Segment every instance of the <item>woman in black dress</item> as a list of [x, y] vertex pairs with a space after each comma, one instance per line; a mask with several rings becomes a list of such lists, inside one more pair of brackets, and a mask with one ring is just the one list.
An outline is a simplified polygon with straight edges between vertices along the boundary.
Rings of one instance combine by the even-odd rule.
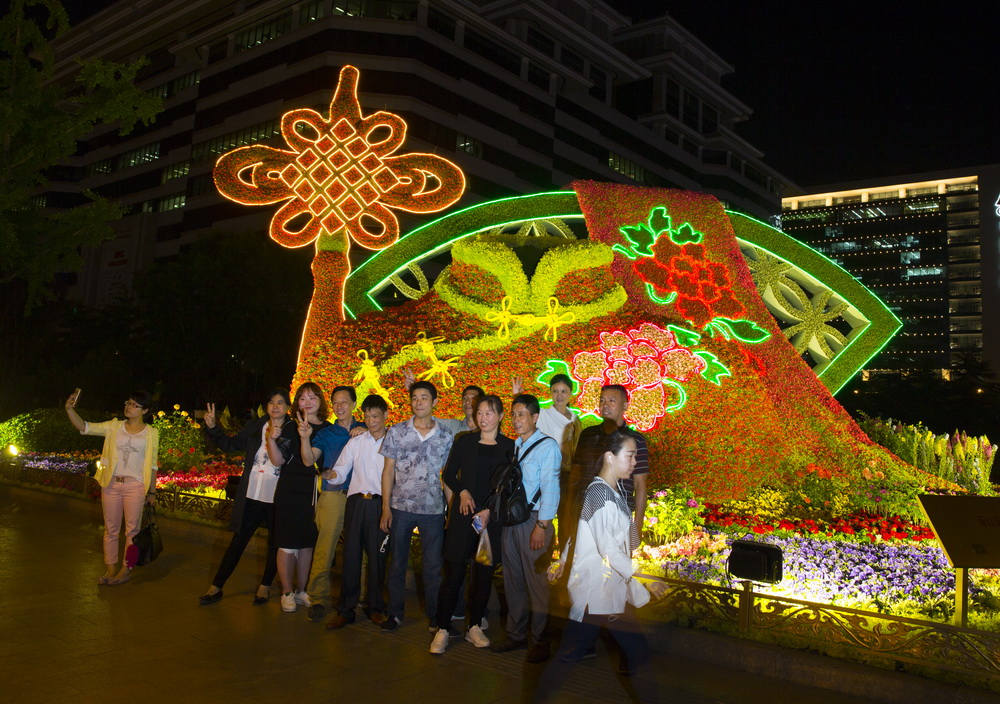
[[[453, 493], [444, 550], [445, 572], [438, 598], [437, 622], [438, 628], [430, 647], [430, 653], [443, 654], [448, 644], [448, 629], [459, 595], [468, 561], [474, 556], [480, 537], [473, 525], [477, 517], [489, 536], [495, 563], [499, 562], [500, 522], [490, 520], [490, 512], [486, 505], [491, 492], [493, 474], [507, 465], [514, 452], [514, 441], [498, 433], [503, 414], [503, 402], [493, 394], [479, 399], [476, 409], [476, 418], [479, 430], [458, 436], [454, 442], [443, 476], [444, 481]], [[494, 567], [473, 562], [471, 572], [470, 626], [466, 633], [465, 639], [480, 649], [491, 644], [480, 625], [489, 597]]]
[[282, 587], [281, 608], [288, 613], [295, 612], [298, 605], [309, 606], [306, 589], [312, 558], [312, 554], [318, 534], [314, 520], [314, 506], [317, 472], [315, 465], [318, 453], [316, 436], [331, 425], [328, 420], [329, 410], [321, 388], [313, 382], [305, 382], [297, 388], [292, 406], [296, 423], [287, 425], [281, 437], [292, 440], [293, 452], [282, 467], [274, 498], [275, 514], [275, 542], [277, 549], [277, 568]]

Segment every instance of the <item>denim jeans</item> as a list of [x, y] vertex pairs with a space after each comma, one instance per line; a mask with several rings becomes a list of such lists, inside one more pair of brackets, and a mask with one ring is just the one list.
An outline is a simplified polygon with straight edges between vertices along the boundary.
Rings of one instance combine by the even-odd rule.
[[405, 578], [410, 549], [411, 536], [415, 527], [419, 530], [421, 545], [422, 571], [424, 587], [426, 615], [429, 621], [434, 621], [436, 617], [438, 595], [440, 588], [443, 559], [444, 525], [444, 514], [421, 514], [392, 509], [392, 523], [390, 527], [391, 556], [388, 577], [389, 605], [389, 615], [402, 620], [405, 600]]

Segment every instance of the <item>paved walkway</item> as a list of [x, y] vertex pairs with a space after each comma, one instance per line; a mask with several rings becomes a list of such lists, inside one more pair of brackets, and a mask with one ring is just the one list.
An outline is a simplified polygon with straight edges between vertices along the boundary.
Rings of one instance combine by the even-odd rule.
[[[424, 702], [446, 697], [455, 702], [512, 704], [529, 700], [541, 668], [523, 663], [523, 651], [501, 655], [476, 649], [460, 639], [441, 658], [428, 654], [429, 634], [413, 594], [407, 606], [410, 618], [396, 633], [384, 633], [363, 619], [339, 632], [326, 632], [321, 624], [308, 623], [303, 609], [292, 615], [282, 613], [275, 597], [263, 608], [250, 605], [263, 557], [250, 549], [226, 587], [223, 601], [201, 608], [196, 599], [206, 588], [230, 536], [223, 531], [160, 519], [166, 550], [154, 564], [136, 570], [130, 584], [99, 588], [96, 583], [102, 571], [100, 506], [80, 500], [0, 484], [0, 689], [6, 702], [286, 702], [341, 701]], [[659, 701], [698, 704], [746, 704], [781, 701], [820, 704], [862, 700], [687, 659], [659, 655], [650, 669], [662, 692]], [[616, 659], [600, 642], [597, 659], [578, 665], [560, 700], [566, 702], [622, 702], [630, 700], [615, 670]]]

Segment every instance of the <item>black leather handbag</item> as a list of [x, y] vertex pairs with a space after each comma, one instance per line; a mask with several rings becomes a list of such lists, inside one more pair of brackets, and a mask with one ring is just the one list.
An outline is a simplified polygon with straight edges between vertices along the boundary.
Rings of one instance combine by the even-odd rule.
[[151, 505], [147, 510], [148, 516], [144, 526], [133, 539], [133, 543], [138, 550], [136, 565], [140, 566], [145, 565], [153, 561], [163, 551], [163, 543], [155, 519], [155, 509]]
[[745, 539], [741, 539], [733, 542], [730, 554], [727, 560], [727, 573], [730, 577], [757, 582], [776, 583], [781, 582], [783, 558], [781, 549], [777, 546]]

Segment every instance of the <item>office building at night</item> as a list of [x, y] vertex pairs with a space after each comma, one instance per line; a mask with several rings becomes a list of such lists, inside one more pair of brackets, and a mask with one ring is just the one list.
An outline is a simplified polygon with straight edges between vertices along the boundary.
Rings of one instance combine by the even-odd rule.
[[[70, 295], [89, 304], [104, 304], [131, 290], [133, 275], [154, 260], [173, 256], [208, 231], [266, 231], [269, 215], [224, 201], [215, 190], [210, 171], [219, 155], [238, 146], [260, 142], [281, 147], [280, 118], [288, 110], [307, 106], [326, 111], [340, 68], [348, 63], [361, 69], [360, 98], [365, 113], [385, 110], [402, 116], [408, 123], [406, 150], [439, 153], [460, 165], [469, 182], [459, 207], [498, 197], [563, 187], [579, 178], [709, 191], [737, 210], [765, 218], [777, 211], [786, 182], [734, 130], [752, 112], [721, 86], [721, 78], [733, 68], [670, 17], [634, 23], [603, 2], [592, 0], [523, 1], [423, 0], [264, 0], [233, 3], [220, 0], [165, 0], [157, 3], [118, 2], [74, 27], [58, 41], [58, 76], [70, 77], [79, 60], [95, 57], [124, 61], [147, 57], [139, 85], [163, 98], [165, 108], [153, 124], [123, 138], [112, 128], [93, 134], [43, 198], [51, 208], [78, 203], [85, 188], [117, 200], [126, 206], [128, 215], [115, 225], [119, 237], [86, 254], [86, 268], [71, 286]], [[404, 232], [417, 221], [403, 221]]]
[[1000, 314], [1000, 264], [997, 251], [1000, 244], [1000, 164], [824, 187], [816, 192], [783, 198], [782, 230], [830, 257], [876, 293], [903, 322], [903, 328], [884, 350], [868, 363], [867, 373], [903, 373], [921, 370], [939, 370], [945, 377], [968, 358], [989, 363], [995, 371], [1000, 369], [1000, 332], [996, 329]]

